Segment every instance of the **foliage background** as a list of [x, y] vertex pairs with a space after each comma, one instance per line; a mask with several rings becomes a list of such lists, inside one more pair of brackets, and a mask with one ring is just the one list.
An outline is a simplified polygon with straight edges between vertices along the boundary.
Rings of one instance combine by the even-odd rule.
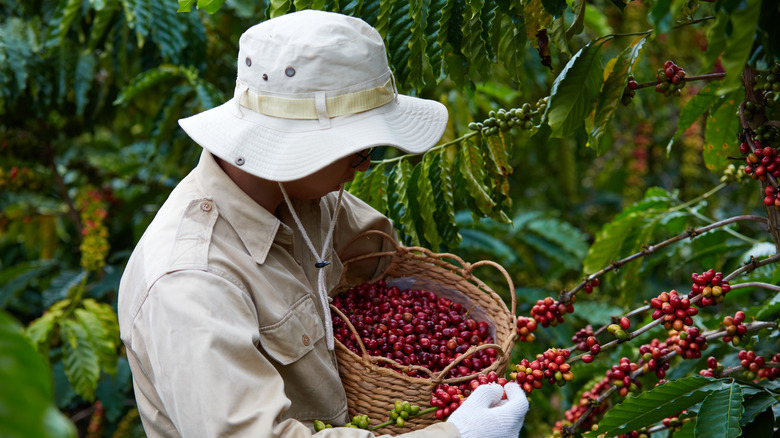
[[[737, 214], [766, 215], [756, 183], [720, 185], [723, 158], [712, 172], [707, 170], [707, 115], [678, 129], [680, 111], [706, 83], [689, 83], [679, 100], [643, 89], [628, 106], [618, 106], [594, 143], [592, 105], [571, 117], [564, 131], [550, 136], [551, 113], [535, 115], [532, 130], [514, 129], [497, 136], [475, 136], [468, 123], [483, 121], [500, 108], [520, 108], [552, 94], [569, 61], [598, 37], [656, 30], [641, 41], [634, 35], [603, 40], [600, 63], [605, 66], [631, 45], [642, 51], [616, 81], [609, 105], [617, 105], [629, 70], [642, 82], [654, 80], [656, 68], [671, 58], [691, 74], [724, 71], [718, 56], [723, 49], [746, 59], [726, 73], [738, 76], [745, 61], [764, 69], [773, 58], [778, 35], [765, 24], [778, 14], [769, 1], [700, 3], [694, 0], [595, 1], [316, 1], [208, 1], [175, 3], [146, 0], [0, 0], [0, 299], [3, 333], [21, 334], [20, 324], [44, 358], [43, 365], [8, 367], [8, 374], [38, 385], [44, 401], [39, 413], [52, 437], [75, 431], [81, 436], [140, 436], [129, 371], [115, 328], [116, 292], [122, 269], [134, 245], [172, 188], [195, 165], [200, 149], [176, 126], [177, 119], [225, 102], [233, 88], [238, 36], [252, 24], [297, 8], [315, 7], [362, 16], [385, 36], [400, 91], [444, 102], [452, 118], [441, 144], [452, 144], [427, 157], [398, 157], [386, 150], [373, 174], [409, 182], [415, 169], [439, 185], [437, 190], [397, 184], [381, 196], [375, 185], [357, 180], [350, 189], [389, 213], [409, 242], [455, 252], [467, 260], [496, 259], [510, 271], [518, 290], [518, 314], [526, 314], [536, 300], [576, 285], [585, 276], [656, 241]], [[530, 357], [550, 346], [569, 346], [571, 335], [586, 324], [600, 325], [664, 290], [686, 287], [691, 272], [735, 269], [750, 257], [776, 254], [775, 244], [761, 226], [738, 224], [678, 244], [607, 277], [595, 295], [580, 297], [578, 312], [558, 327], [540, 332], [536, 344], [517, 344], [515, 358]], [[563, 388], [534, 391], [525, 436], [544, 436], [575, 400], [582, 387], [611, 364], [606, 360], [578, 367], [577, 381]], [[719, 310], [701, 314], [700, 323], [714, 327], [725, 314], [770, 304], [769, 317], [777, 317], [777, 297], [761, 289], [742, 289]], [[735, 11], [763, 7], [761, 22], [706, 19]], [[591, 246], [610, 223], [620, 223], [624, 232], [609, 245]], [[13, 405], [30, 388], [0, 386], [0, 404]], [[441, 217], [415, 203], [418, 195], [435, 197], [435, 205], [449, 205]], [[778, 272], [771, 266], [750, 273], [750, 278], [777, 284]], [[736, 126], [732, 120], [723, 139], [736, 156]], [[628, 224], [618, 215], [632, 205], [643, 219]], [[712, 352], [734, 362], [735, 350], [719, 344]], [[675, 376], [688, 375], [697, 365], [687, 364], [673, 370]], [[778, 351], [776, 336], [763, 340], [769, 351]], [[627, 346], [612, 354], [613, 361], [633, 351]], [[35, 362], [37, 356], [26, 350], [17, 357]], [[712, 48], [719, 31], [724, 35], [719, 51]], [[486, 278], [505, 294], [500, 278]], [[559, 103], [578, 98], [559, 92]], [[548, 30], [549, 41], [537, 38], [540, 29]], [[21, 437], [41, 434], [17, 428]], [[737, 34], [747, 25], [748, 37]]]

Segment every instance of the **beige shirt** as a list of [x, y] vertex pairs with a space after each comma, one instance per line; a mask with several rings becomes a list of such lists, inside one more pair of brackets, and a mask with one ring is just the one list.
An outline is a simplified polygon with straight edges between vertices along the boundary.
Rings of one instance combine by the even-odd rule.
[[[339, 377], [335, 355], [326, 348], [323, 311], [316, 293], [318, 271], [314, 259], [285, 206], [280, 208], [281, 220], [258, 205], [230, 180], [205, 150], [197, 167], [174, 189], [135, 248], [121, 280], [118, 309], [121, 334], [131, 367], [136, 399], [148, 437], [305, 437], [312, 436], [314, 419], [338, 426], [348, 422], [346, 396]], [[391, 222], [354, 196], [344, 193], [326, 270], [326, 283], [329, 291], [339, 280], [343, 267], [335, 254], [362, 230], [377, 229], [393, 234]], [[293, 201], [293, 205], [316, 249], [321, 250], [338, 197], [333, 193], [317, 201]], [[411, 437], [460, 437], [452, 423], [441, 423], [403, 436]], [[374, 435], [364, 430], [337, 427], [317, 433], [317, 437], [370, 437]], [[349, 247], [352, 254], [379, 250], [383, 242], [365, 239]], [[362, 270], [376, 270], [376, 262]]]

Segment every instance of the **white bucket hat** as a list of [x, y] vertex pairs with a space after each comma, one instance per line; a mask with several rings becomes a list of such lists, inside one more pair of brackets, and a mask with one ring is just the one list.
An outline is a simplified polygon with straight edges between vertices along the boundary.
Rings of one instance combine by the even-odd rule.
[[232, 99], [217, 107], [178, 121], [180, 125], [193, 140], [213, 154], [251, 174], [268, 180], [284, 182], [304, 177], [347, 155], [375, 146], [392, 146], [409, 153], [421, 153], [436, 144], [442, 135], [448, 119], [446, 107], [438, 102], [397, 94], [382, 38], [377, 31], [361, 19], [330, 12], [303, 10], [263, 22], [248, 29], [239, 40], [237, 85]]

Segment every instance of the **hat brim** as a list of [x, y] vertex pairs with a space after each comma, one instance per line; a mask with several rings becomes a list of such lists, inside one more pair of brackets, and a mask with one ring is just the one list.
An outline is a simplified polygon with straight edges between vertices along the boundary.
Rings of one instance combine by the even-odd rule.
[[213, 154], [233, 164], [239, 164], [242, 170], [264, 179], [283, 182], [299, 179], [311, 174], [341, 158], [370, 147], [391, 146], [408, 153], [421, 153], [427, 151], [439, 141], [447, 125], [448, 115], [446, 107], [439, 102], [399, 94], [397, 100], [371, 110], [355, 114], [331, 118], [329, 128], [321, 128], [319, 120], [295, 120], [266, 116], [237, 105], [235, 97], [222, 105], [187, 118], [179, 119], [179, 124], [194, 141]]

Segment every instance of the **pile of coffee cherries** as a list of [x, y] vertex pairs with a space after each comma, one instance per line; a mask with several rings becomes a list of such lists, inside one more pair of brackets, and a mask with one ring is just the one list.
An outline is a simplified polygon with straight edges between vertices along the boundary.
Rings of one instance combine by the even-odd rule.
[[[421, 366], [438, 373], [473, 346], [496, 343], [490, 333], [489, 322], [475, 320], [468, 315], [468, 309], [431, 291], [393, 287], [381, 280], [373, 284], [365, 283], [354, 287], [334, 297], [333, 304], [347, 316], [359, 335], [369, 355], [388, 358], [406, 366]], [[498, 351], [492, 347], [474, 353], [454, 366], [445, 377], [459, 377], [473, 374], [488, 367], [497, 360]], [[354, 353], [360, 355], [361, 351], [354, 334], [349, 329], [345, 321], [333, 314], [334, 337]], [[407, 370], [409, 376], [424, 377], [428, 376], [415, 370]], [[393, 367], [389, 363], [382, 366]]]

